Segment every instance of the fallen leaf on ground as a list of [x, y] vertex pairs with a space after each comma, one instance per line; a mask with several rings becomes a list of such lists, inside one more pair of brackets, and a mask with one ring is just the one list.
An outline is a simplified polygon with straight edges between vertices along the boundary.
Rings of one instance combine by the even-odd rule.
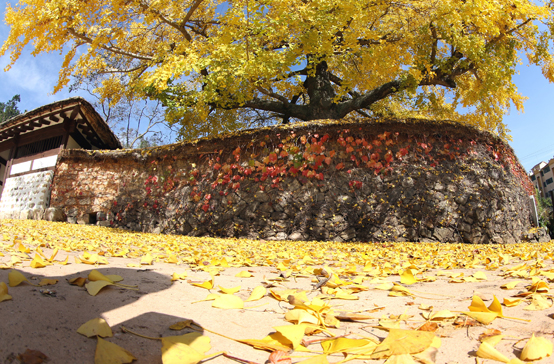
[[13, 299], [12, 298], [12, 296], [8, 294], [8, 288], [5, 282], [0, 282], [0, 302]]
[[272, 352], [269, 356], [268, 360], [269, 364], [291, 364], [292, 360], [288, 353], [284, 351], [278, 350]]
[[266, 288], [262, 286], [258, 286], [253, 289], [251, 294], [247, 300], [244, 302], [249, 302], [258, 300], [265, 296], [267, 292]]
[[213, 301], [212, 306], [213, 307], [224, 309], [240, 309], [244, 308], [244, 302], [238, 297], [231, 294], [222, 294]]
[[211, 275], [211, 279], [202, 283], [190, 283], [194, 286], [196, 286], [202, 288], [209, 289], [207, 290], [213, 289], [214, 285], [214, 277], [215, 276]]
[[141, 258], [140, 264], [143, 265], [152, 265], [153, 261], [153, 258], [150, 253], [147, 253], [146, 255]]
[[113, 335], [112, 331], [110, 327], [104, 319], [100, 318], [95, 318], [88, 321], [82, 325], [77, 329], [77, 332], [85, 336], [90, 337], [96, 336], [105, 337], [112, 337]]
[[43, 268], [51, 264], [47, 262], [40, 256], [41, 255], [36, 254], [35, 255], [30, 265], [33, 268]]
[[86, 282], [86, 278], [80, 277], [76, 277], [71, 279], [70, 280], [69, 278], [68, 283], [72, 285], [76, 285], [80, 287], [84, 286]]
[[501, 331], [494, 329], [490, 328], [492, 329], [488, 329], [479, 336], [479, 341], [483, 342], [486, 339], [493, 336], [497, 336], [501, 334]]
[[8, 275], [9, 287], [13, 287], [17, 286], [23, 282], [27, 281], [30, 285], [30, 283], [26, 277], [20, 272], [16, 270], [11, 270]]
[[546, 357], [551, 356], [553, 352], [553, 345], [551, 341], [543, 337], [536, 337], [533, 333], [531, 338], [528, 341], [522, 350], [520, 358], [526, 361], [539, 360]]
[[390, 329], [389, 334], [376, 348], [371, 357], [374, 359], [380, 359], [387, 358], [393, 355], [410, 354], [414, 354], [419, 353], [430, 347], [435, 337], [434, 333], [422, 331], [395, 329]]
[[482, 342], [484, 343], [481, 343], [476, 353], [477, 356], [484, 359], [489, 359], [499, 361], [506, 363], [508, 363], [509, 359], [504, 355], [494, 348], [494, 346], [487, 342]]
[[242, 271], [238, 273], [234, 276], [236, 277], [243, 278], [249, 278], [254, 276], [249, 272], [247, 271]]
[[93, 296], [97, 295], [99, 291], [103, 288], [107, 286], [113, 285], [113, 283], [108, 282], [110, 281], [106, 281], [100, 280], [102, 281], [94, 281], [90, 282], [85, 285], [86, 288], [88, 293], [92, 296]]
[[187, 275], [187, 273], [186, 272], [179, 274], [175, 272], [174, 272], [172, 276], [171, 281], [184, 280], [186, 279]]
[[218, 286], [221, 292], [231, 295], [240, 291], [241, 287], [242, 286], [239, 286], [231, 288], [225, 288], [221, 286]]
[[17, 358], [20, 362], [20, 364], [40, 364], [47, 360], [48, 358], [45, 354], [37, 350], [34, 350], [28, 349], [23, 353], [18, 355]]
[[41, 286], [50, 285], [54, 285], [59, 281], [56, 279], [51, 279], [45, 278], [41, 280], [38, 285]]
[[130, 363], [134, 360], [138, 360], [130, 352], [115, 344], [98, 337], [98, 341], [95, 354], [95, 364], [109, 364]]
[[192, 325], [192, 320], [188, 319], [187, 320], [181, 321], [169, 326], [169, 329], [174, 330], [182, 330], [182, 329], [190, 327], [191, 323]]
[[163, 364], [195, 364], [205, 359], [206, 357], [205, 353], [211, 349], [210, 338], [197, 332], [193, 332], [182, 335], [165, 337], [161, 338], [162, 344], [162, 360]]

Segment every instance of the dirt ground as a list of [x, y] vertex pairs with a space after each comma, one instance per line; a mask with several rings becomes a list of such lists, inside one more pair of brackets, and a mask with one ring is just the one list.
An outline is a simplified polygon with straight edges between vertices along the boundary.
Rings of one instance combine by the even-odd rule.
[[[113, 337], [105, 339], [129, 351], [137, 359], [135, 363], [162, 364], [160, 340], [147, 339], [124, 331], [124, 327], [138, 334], [156, 338], [182, 334], [193, 331], [190, 327], [176, 331], [168, 328], [175, 323], [189, 319], [206, 330], [202, 333], [210, 338], [211, 350], [206, 354], [223, 352], [251, 363], [265, 363], [271, 353], [229, 339], [261, 339], [275, 331], [274, 327], [293, 325], [283, 317], [293, 307], [289, 302], [276, 300], [269, 290], [297, 289], [305, 291], [309, 301], [322, 293], [316, 275], [296, 274], [276, 266], [218, 267], [219, 275], [214, 276], [214, 288], [210, 290], [192, 285], [210, 280], [209, 272], [191, 264], [172, 264], [155, 261], [150, 265], [140, 265], [140, 258], [106, 257], [108, 264], [76, 264], [75, 257], [84, 256], [82, 251], [58, 251], [55, 261], [63, 261], [69, 256], [68, 265], [54, 264], [41, 268], [31, 268], [34, 251], [22, 253], [30, 258], [13, 266], [29, 280], [7, 290], [13, 299], [0, 302], [0, 363], [19, 363], [17, 356], [28, 349], [41, 351], [48, 358], [47, 363], [94, 363], [97, 340], [76, 333], [81, 325], [94, 318], [104, 318], [113, 331]], [[369, 337], [381, 341], [389, 334], [379, 326], [395, 320], [401, 329], [417, 329], [428, 321], [422, 316], [429, 313], [425, 308], [432, 306], [431, 313], [447, 309], [458, 318], [438, 319], [435, 334], [442, 340], [434, 362], [452, 364], [475, 363], [480, 335], [490, 329], [498, 329], [505, 337], [495, 348], [509, 359], [519, 357], [524, 344], [531, 335], [542, 336], [552, 342], [554, 337], [554, 309], [528, 310], [528, 301], [511, 308], [503, 306], [504, 315], [515, 318], [497, 318], [488, 325], [479, 324], [460, 313], [468, 310], [474, 295], [479, 295], [488, 306], [495, 295], [500, 301], [527, 290], [533, 279], [542, 279], [548, 288], [549, 271], [553, 269], [552, 245], [540, 245], [542, 254], [523, 256], [497, 268], [480, 263], [464, 269], [425, 269], [415, 278], [434, 277], [435, 281], [401, 285], [410, 290], [407, 296], [390, 296], [391, 290], [376, 289], [384, 282], [400, 283], [401, 277], [392, 271], [389, 275], [356, 265], [356, 276], [367, 290], [354, 293], [358, 300], [332, 299], [328, 302], [336, 312], [354, 312], [370, 316], [358, 321], [341, 321], [340, 327], [328, 329], [335, 335], [347, 335], [351, 338]], [[241, 286], [235, 295], [246, 301], [253, 288], [274, 284], [260, 300], [244, 303], [244, 309], [223, 309], [212, 307], [213, 301], [203, 301], [209, 294], [218, 292], [218, 286], [228, 288]], [[119, 275], [124, 279], [120, 283], [138, 286], [138, 291], [114, 286], [105, 287], [95, 296], [91, 296], [84, 287], [70, 285], [67, 280], [78, 277], [86, 278], [94, 268], [105, 275]], [[0, 265], [6, 265], [13, 261], [13, 235], [6, 236], [12, 225], [3, 223], [4, 247]], [[296, 351], [290, 353], [293, 363], [301, 362], [315, 354]], [[486, 275], [473, 282], [453, 283], [457, 279], [470, 277], [480, 271]], [[229, 357], [218, 356], [206, 362], [216, 364], [234, 362]], [[0, 282], [8, 283], [11, 269], [0, 269]], [[328, 363], [338, 363], [345, 358], [341, 353], [327, 356]], [[516, 279], [523, 281], [511, 290], [504, 289], [500, 286]], [[53, 285], [35, 286], [45, 277], [60, 281]], [[384, 363], [384, 359], [377, 360], [357, 359], [353, 363]], [[40, 249], [45, 257], [50, 257], [53, 251], [47, 244]], [[321, 353], [322, 347], [316, 342], [307, 347], [315, 353]], [[186, 279], [171, 281], [173, 273], [186, 273]], [[248, 278], [236, 277], [237, 273], [247, 270], [253, 276]], [[327, 336], [321, 333], [303, 338], [311, 340]], [[543, 295], [551, 306], [552, 302], [547, 287]], [[479, 363], [493, 363], [493, 360], [477, 359]], [[538, 362], [554, 362], [550, 356]], [[508, 271], [523, 263], [525, 268]]]

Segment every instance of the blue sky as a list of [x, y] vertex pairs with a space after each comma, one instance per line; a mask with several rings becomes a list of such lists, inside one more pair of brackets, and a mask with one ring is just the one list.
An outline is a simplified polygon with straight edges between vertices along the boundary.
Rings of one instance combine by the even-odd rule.
[[[511, 131], [513, 140], [511, 144], [524, 167], [528, 171], [539, 162], [554, 157], [554, 129], [551, 124], [554, 117], [554, 85], [545, 80], [538, 67], [530, 66], [519, 66], [518, 70], [520, 74], [515, 76], [515, 82], [521, 93], [529, 98], [525, 104], [525, 113], [520, 113], [514, 108], [505, 118], [505, 122]], [[9, 72], [2, 71], [10, 61], [8, 56], [0, 57], [0, 102], [5, 102], [9, 100], [16, 94], [21, 94], [20, 111], [29, 110], [58, 100], [73, 96], [82, 96], [89, 100], [91, 96], [83, 92], [75, 92], [70, 94], [67, 88], [52, 96], [53, 88], [57, 80], [59, 68], [62, 62], [60, 55], [56, 53], [34, 57], [29, 54], [30, 50], [27, 50]], [[0, 45], [7, 37], [9, 28], [0, 20]], [[9, 3], [17, 3], [13, 0]]]

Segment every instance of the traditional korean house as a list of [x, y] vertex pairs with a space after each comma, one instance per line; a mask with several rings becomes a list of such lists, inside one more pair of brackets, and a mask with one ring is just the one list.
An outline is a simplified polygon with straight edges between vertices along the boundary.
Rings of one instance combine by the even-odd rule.
[[21, 212], [43, 211], [49, 206], [50, 188], [59, 153], [63, 149], [72, 149], [77, 148], [93, 150], [100, 149], [116, 149], [122, 147], [119, 141], [102, 118], [87, 101], [79, 97], [74, 97], [43, 106], [12, 118], [0, 124], [0, 217], [18, 217]]

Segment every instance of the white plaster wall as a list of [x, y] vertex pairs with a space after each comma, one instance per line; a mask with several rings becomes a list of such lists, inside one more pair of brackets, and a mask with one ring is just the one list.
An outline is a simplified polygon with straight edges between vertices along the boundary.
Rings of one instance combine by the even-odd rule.
[[49, 206], [50, 192], [54, 171], [45, 171], [8, 178], [5, 183], [0, 202], [0, 212], [7, 212], [29, 210], [39, 208], [44, 209]]

